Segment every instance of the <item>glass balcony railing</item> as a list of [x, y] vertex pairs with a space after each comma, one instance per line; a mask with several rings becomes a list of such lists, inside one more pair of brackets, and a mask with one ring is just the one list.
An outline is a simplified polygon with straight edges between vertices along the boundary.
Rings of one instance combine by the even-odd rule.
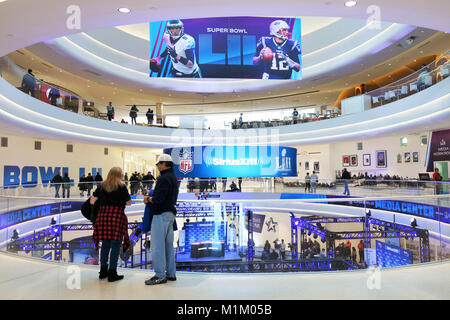
[[372, 104], [373, 108], [404, 98], [426, 89], [447, 78], [450, 73], [450, 51], [447, 51], [436, 60], [425, 66], [424, 66], [419, 70], [403, 78], [388, 85], [369, 92], [364, 94], [371, 96]]
[[[415, 194], [414, 198], [400, 195], [386, 196], [381, 193], [345, 198], [328, 193], [326, 197], [305, 196], [303, 188], [295, 190], [298, 197], [285, 198], [267, 191], [265, 198], [239, 197], [229, 200], [219, 198], [188, 200], [179, 196], [177, 207], [177, 219], [178, 230], [183, 230], [185, 238], [181, 241], [181, 233], [175, 233], [177, 270], [203, 272], [275, 272], [322, 271], [354, 270], [370, 267], [383, 268], [440, 261], [450, 258], [450, 229], [449, 206], [450, 194], [433, 195], [432, 187], [425, 185], [421, 195], [417, 195], [418, 190], [406, 185], [404, 195]], [[56, 199], [37, 192], [36, 197], [0, 195], [0, 250], [24, 256], [78, 264], [99, 264], [99, 258], [93, 246], [92, 239], [93, 225], [81, 215], [79, 208], [86, 198]], [[134, 204], [126, 209], [132, 248], [120, 254], [119, 266], [129, 268], [151, 269], [150, 234], [142, 234], [141, 227], [144, 208], [142, 199], [135, 199]], [[211, 238], [192, 239], [190, 228], [196, 227], [200, 228], [206, 225], [214, 226], [209, 230]], [[278, 229], [279, 239], [272, 242], [266, 241], [267, 231], [271, 224]], [[221, 209], [217, 210], [218, 202]]]
[[[158, 114], [154, 109], [156, 105], [137, 105], [136, 124], [143, 126], [157, 126], [194, 129], [229, 129], [262, 128], [288, 125], [328, 119], [341, 116], [341, 112], [331, 105], [314, 105], [298, 107], [297, 113], [293, 110], [295, 106], [275, 109], [254, 110], [242, 112], [237, 111], [222, 113], [206, 114]], [[0, 61], [0, 69], [3, 78], [20, 90], [40, 100], [65, 110], [101, 119], [115, 121], [127, 124], [134, 123], [130, 116], [131, 104], [126, 107], [114, 106], [114, 115], [108, 115], [108, 108], [106, 104], [82, 98], [77, 95], [66, 90], [50, 84], [29, 74], [7, 57], [2, 57]], [[371, 96], [373, 108], [395, 101], [421, 91], [447, 78], [450, 71], [449, 50], [436, 60], [402, 79], [364, 94]], [[280, 101], [283, 97], [263, 99], [267, 101]], [[234, 109], [239, 108], [234, 104], [249, 101], [232, 101]], [[198, 106], [208, 107], [208, 103], [203, 103]], [[222, 102], [226, 105], [232, 102]]]
[[[431, 181], [412, 179], [393, 180], [389, 179], [354, 178], [349, 180], [338, 179], [318, 179], [317, 183], [311, 182], [307, 183], [304, 179], [293, 177], [275, 178], [271, 177], [249, 178], [190, 178], [178, 179], [180, 193], [225, 192], [254, 192], [324, 194], [332, 196], [342, 196], [345, 190], [345, 185], [347, 181], [350, 196], [364, 197], [377, 196], [424, 196], [450, 194], [450, 182], [444, 181]], [[12, 184], [0, 187], [0, 196], [26, 196], [39, 198], [41, 197], [55, 199], [74, 199], [78, 200], [88, 197], [98, 186], [98, 182], [85, 182], [73, 181], [69, 184], [48, 182], [43, 184], [32, 183], [16, 185]], [[132, 196], [141, 196], [146, 194], [149, 189], [154, 188], [155, 180], [139, 180], [137, 181], [124, 181], [129, 191]]]

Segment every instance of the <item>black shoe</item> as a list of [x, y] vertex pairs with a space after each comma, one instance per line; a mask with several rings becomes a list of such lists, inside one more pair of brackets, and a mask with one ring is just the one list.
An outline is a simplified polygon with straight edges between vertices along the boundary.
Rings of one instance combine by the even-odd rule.
[[119, 280], [121, 280], [125, 277], [122, 275], [118, 275], [116, 269], [112, 270], [109, 270], [108, 273], [108, 282], [113, 282]]
[[166, 276], [166, 279], [170, 281], [176, 281], [176, 279], [177, 281], [176, 276], [170, 277], [171, 276]]
[[151, 285], [162, 284], [167, 282], [167, 278], [158, 278], [155, 276], [150, 279], [146, 280], [145, 283], [147, 285]]
[[108, 266], [104, 267], [101, 267], [99, 274], [99, 279], [104, 279], [108, 277]]

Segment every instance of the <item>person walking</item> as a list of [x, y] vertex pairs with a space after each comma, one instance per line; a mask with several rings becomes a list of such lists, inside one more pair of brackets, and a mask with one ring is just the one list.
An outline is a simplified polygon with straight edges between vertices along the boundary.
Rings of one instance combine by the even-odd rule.
[[92, 173], [88, 173], [88, 175], [85, 179], [86, 184], [87, 196], [89, 197], [91, 194], [91, 190], [93, 189], [94, 185], [94, 177], [90, 174]]
[[130, 206], [132, 202], [130, 195], [126, 187], [121, 180], [122, 176], [122, 168], [114, 167], [109, 172], [105, 181], [94, 192], [90, 199], [91, 206], [97, 201], [99, 206], [97, 218], [94, 223], [93, 241], [97, 250], [101, 240], [100, 267], [99, 279], [107, 278], [110, 283], [124, 278], [124, 275], [117, 275], [117, 267], [121, 244], [123, 243], [123, 249], [124, 253], [130, 246], [130, 242], [128, 232], [128, 221], [124, 211], [126, 206]]
[[173, 245], [174, 241], [174, 224], [176, 212], [176, 204], [179, 190], [173, 167], [173, 161], [170, 155], [166, 154], [161, 154], [158, 158], [156, 165], [161, 175], [157, 179], [152, 197], [144, 196], [144, 203], [151, 203], [151, 208], [150, 212], [152, 217], [151, 230], [151, 243], [152, 265], [155, 271], [155, 275], [151, 278], [145, 281], [145, 285], [154, 285], [176, 280], [176, 275], [175, 254]]
[[146, 115], [148, 122], [148, 124], [151, 125], [153, 123], [154, 115], [153, 111], [150, 107], [146, 113]]
[[102, 176], [101, 176], [99, 171], [98, 170], [94, 179], [96, 183], [96, 187], [100, 186], [103, 180]]
[[32, 72], [32, 69], [28, 69], [28, 73], [25, 74], [22, 80], [21, 88], [24, 93], [29, 94], [33, 97], [35, 96], [35, 90], [37, 85], [36, 83], [36, 79]]
[[316, 193], [316, 189], [318, 181], [318, 177], [315, 171], [313, 171], [313, 174], [312, 174], [310, 179], [311, 183], [311, 192]]
[[67, 172], [64, 175], [63, 179], [62, 177], [62, 186], [63, 190], [62, 193], [62, 197], [65, 198], [66, 190], [67, 192], [67, 198], [70, 198], [70, 192], [71, 182]]
[[84, 197], [84, 191], [86, 191], [87, 190], [86, 185], [86, 177], [84, 173], [79, 179], [79, 182], [78, 187], [80, 191], [80, 196], [83, 197]]
[[346, 168], [344, 168], [342, 174], [342, 178], [344, 181], [344, 187], [345, 189], [343, 194], [346, 195], [350, 195], [350, 193], [348, 185], [349, 181], [351, 178], [350, 172], [348, 172]]
[[109, 103], [107, 107], [107, 116], [109, 121], [112, 121], [110, 120], [114, 119], [114, 113], [115, 113], [113, 105], [112, 107], [112, 102], [109, 102]]
[[239, 177], [238, 180], [238, 187], [240, 192], [242, 192], [242, 177]]
[[309, 173], [308, 171], [305, 177], [305, 193], [306, 191], [311, 192], [311, 175], [310, 177]]
[[60, 198], [59, 193], [59, 191], [61, 187], [63, 180], [62, 182], [62, 178], [60, 172], [58, 171], [56, 175], [55, 175], [51, 181], [51, 185], [55, 187], [55, 198]]
[[133, 105], [130, 110], [129, 117], [130, 115], [132, 124], [134, 123], [136, 126], [136, 122], [137, 114], [139, 111], [136, 106], [137, 105]]

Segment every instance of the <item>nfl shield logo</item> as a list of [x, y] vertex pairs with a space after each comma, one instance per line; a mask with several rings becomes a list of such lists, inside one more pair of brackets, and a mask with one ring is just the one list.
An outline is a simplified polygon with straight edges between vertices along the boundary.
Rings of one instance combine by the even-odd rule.
[[192, 171], [193, 169], [192, 157], [192, 153], [187, 151], [182, 151], [180, 155], [180, 161], [179, 170], [184, 174], [185, 174]]

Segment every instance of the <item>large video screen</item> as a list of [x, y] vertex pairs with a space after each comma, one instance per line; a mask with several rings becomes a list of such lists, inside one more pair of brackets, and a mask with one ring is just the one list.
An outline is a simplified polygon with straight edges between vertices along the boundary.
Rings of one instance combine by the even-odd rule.
[[223, 17], [221, 18], [181, 19], [168, 20], [150, 23], [150, 46], [149, 75], [153, 78], [164, 78], [168, 77], [183, 78], [217, 78], [240, 79], [267, 79], [302, 80], [301, 18], [247, 17]]

